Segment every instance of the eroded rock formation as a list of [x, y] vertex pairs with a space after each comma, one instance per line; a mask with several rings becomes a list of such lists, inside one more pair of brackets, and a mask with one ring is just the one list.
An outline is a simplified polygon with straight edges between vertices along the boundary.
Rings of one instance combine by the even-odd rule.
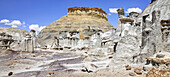
[[[0, 49], [9, 49], [17, 51], [23, 51], [30, 52], [34, 52], [34, 46], [35, 40], [34, 42], [33, 36], [31, 36], [29, 32], [26, 31], [21, 29], [12, 28], [4, 27], [0, 27], [0, 29], [2, 33], [0, 33]], [[32, 34], [34, 35], [34, 33], [30, 33]]]
[[0, 33], [0, 49], [9, 49], [10, 45], [13, 41], [12, 36], [7, 34], [3, 32], [4, 33]]
[[123, 64], [130, 63], [141, 63], [146, 62], [146, 58], [154, 55], [159, 52], [169, 52], [170, 47], [169, 37], [169, 21], [170, 17], [169, 14], [170, 8], [169, 10], [170, 4], [169, 6], [170, 2], [169, 0], [155, 0], [148, 6], [147, 6], [143, 12], [139, 14], [134, 12], [130, 13], [127, 17], [123, 16], [123, 10], [121, 9], [118, 10], [119, 19], [117, 27], [115, 33], [113, 41], [118, 43], [116, 48], [116, 52], [114, 56], [114, 62], [117, 63]]
[[[106, 14], [103, 10], [99, 8], [77, 7], [69, 8], [67, 15], [62, 17], [58, 20], [52, 23], [43, 29], [37, 37], [35, 31], [32, 29], [30, 33], [26, 31], [18, 29], [4, 27], [0, 27], [1, 32], [0, 35], [0, 49], [12, 49], [18, 51], [24, 51], [33, 52], [35, 48], [40, 47], [43, 49], [59, 50], [65, 52], [65, 51], [69, 52], [74, 51], [82, 52], [80, 57], [84, 57], [83, 61], [86, 63], [96, 61], [102, 61], [106, 60], [106, 62], [97, 64], [90, 63], [86, 65], [86, 64], [82, 67], [82, 71], [88, 72], [88, 73], [92, 72], [96, 72], [100, 69], [98, 68], [118, 67], [118, 68], [124, 66], [127, 68], [125, 69], [132, 72], [127, 75], [133, 76], [140, 75], [144, 76], [142, 75], [146, 74], [143, 72], [147, 72], [146, 76], [150, 77], [151, 76], [169, 76], [170, 64], [170, 6], [170, 0], [152, 0], [150, 5], [146, 7], [142, 13], [132, 12], [128, 14], [130, 15], [125, 16], [123, 7], [117, 10], [119, 18], [117, 28], [114, 28], [107, 20]], [[133, 64], [140, 64], [143, 66], [139, 68], [134, 68]], [[56, 54], [53, 53], [52, 57]], [[54, 72], [50, 73], [54, 75]], [[76, 68], [76, 63], [75, 66]]]
[[114, 28], [107, 20], [106, 14], [102, 9], [98, 8], [79, 7], [73, 7], [68, 9], [68, 14], [62, 17], [56, 21], [52, 23], [43, 29], [38, 36], [41, 42], [40, 44], [43, 46], [49, 46], [47, 47], [51, 46], [53, 41], [55, 37], [59, 38], [60, 33], [68, 32], [77, 31], [80, 29], [81, 35], [85, 37], [89, 37], [89, 35], [91, 35], [95, 33], [95, 31], [102, 30], [100, 31], [105, 32], [111, 30], [113, 28]]

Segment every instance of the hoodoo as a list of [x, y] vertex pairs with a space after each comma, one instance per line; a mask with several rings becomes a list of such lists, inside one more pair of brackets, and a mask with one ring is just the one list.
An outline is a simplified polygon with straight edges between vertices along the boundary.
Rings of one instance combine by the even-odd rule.
[[[59, 34], [64, 33], [62, 32], [67, 32], [74, 31], [81, 32], [81, 36], [85, 36], [85, 37], [87, 36], [88, 38], [87, 32], [92, 31], [96, 31], [101, 30], [99, 31], [105, 32], [110, 30], [114, 28], [113, 25], [112, 25], [107, 21], [106, 12], [104, 11], [100, 8], [96, 8], [82, 7], [71, 7], [73, 8], [68, 8], [68, 14], [62, 17], [56, 21], [55, 21], [46, 27], [40, 32], [38, 36], [41, 41], [41, 45], [45, 46], [50, 45], [51, 45], [55, 37], [58, 37], [59, 39]], [[90, 32], [91, 36], [94, 32]]]

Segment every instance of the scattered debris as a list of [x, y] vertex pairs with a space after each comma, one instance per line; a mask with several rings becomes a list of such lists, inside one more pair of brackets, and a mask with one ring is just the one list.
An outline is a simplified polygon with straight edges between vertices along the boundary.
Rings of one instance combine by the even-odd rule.
[[146, 75], [146, 77], [170, 77], [170, 72], [161, 70], [155, 68], [151, 68], [153, 69], [149, 71]]

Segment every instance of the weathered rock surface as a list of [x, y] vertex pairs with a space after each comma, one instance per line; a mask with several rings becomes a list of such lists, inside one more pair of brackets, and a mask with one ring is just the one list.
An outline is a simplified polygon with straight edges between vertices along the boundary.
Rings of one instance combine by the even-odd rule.
[[[76, 8], [74, 7], [71, 9], [69, 7], [68, 12], [69, 10], [68, 14], [62, 17], [56, 21], [52, 23], [46, 27], [40, 32], [38, 36], [41, 41], [42, 46], [43, 45], [47, 45], [52, 44], [52, 40], [54, 40], [54, 37], [59, 37], [57, 36], [61, 33], [58, 32], [64, 31], [62, 32], [67, 31], [78, 31], [80, 29], [82, 32], [82, 34], [87, 36], [87, 32], [90, 32], [87, 30], [91, 29], [96, 30], [102, 30], [104, 32], [111, 30], [113, 28], [114, 28], [107, 20], [106, 14], [102, 12], [99, 11], [99, 10], [95, 12], [96, 11], [90, 10], [81, 10], [81, 11], [78, 9], [72, 10], [72, 9]], [[79, 7], [77, 8], [81, 8], [83, 7]], [[86, 9], [86, 7], [83, 8]]]
[[[145, 9], [140, 16], [142, 16], [143, 20], [142, 18], [142, 37], [141, 54], [141, 59], [143, 59], [151, 56], [159, 52], [169, 52], [170, 46], [169, 48], [170, 44], [169, 46], [170, 43], [168, 39], [169, 35], [169, 33], [170, 31], [166, 29], [161, 29], [163, 28], [162, 23], [161, 25], [162, 20], [166, 20], [170, 19], [169, 10], [170, 12], [170, 1], [168, 0], [154, 0], [149, 6], [145, 8]], [[140, 61], [143, 62], [143, 60]], [[167, 24], [166, 26], [168, 26]]]
[[29, 34], [29, 32], [25, 30], [15, 28], [5, 27], [0, 27], [0, 30], [3, 34], [3, 32], [7, 34], [9, 34], [13, 36], [12, 39], [17, 40], [21, 40], [25, 38], [23, 37], [27, 35], [25, 34]]
[[35, 41], [33, 42], [32, 36], [31, 36], [29, 32], [21, 29], [14, 28], [4, 27], [0, 27], [0, 32], [1, 30], [0, 37], [0, 49], [4, 49], [5, 46], [6, 48], [7, 49], [11, 49], [17, 51], [24, 51], [33, 52], [34, 50], [33, 44]]
[[[125, 17], [123, 13], [123, 9], [119, 9], [118, 11], [119, 19], [117, 27], [113, 40], [113, 42], [117, 43], [117, 45], [115, 48], [115, 52], [113, 62], [114, 60], [115, 66], [117, 63], [126, 65], [128, 63], [142, 63], [146, 62], [146, 58], [149, 57], [150, 57], [159, 52], [169, 52], [170, 50], [170, 43], [169, 39], [170, 35], [169, 23], [170, 15], [169, 13], [170, 9], [170, 1], [168, 0], [153, 0], [151, 4], [145, 8], [145, 9], [141, 14], [133, 12], [128, 15], [128, 17]], [[159, 55], [156, 57], [163, 57], [163, 55]]]
[[170, 72], [161, 70], [155, 68], [151, 68], [153, 69], [149, 71], [146, 75], [146, 77], [169, 77], [170, 76]]

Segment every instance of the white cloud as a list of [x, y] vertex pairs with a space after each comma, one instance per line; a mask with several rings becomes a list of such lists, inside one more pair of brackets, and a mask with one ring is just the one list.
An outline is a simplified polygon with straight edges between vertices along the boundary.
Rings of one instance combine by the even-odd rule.
[[18, 20], [13, 20], [10, 24], [10, 25], [15, 26], [17, 27], [22, 25], [22, 23]]
[[39, 31], [40, 31], [47, 26], [40, 26]]
[[27, 25], [22, 26], [25, 28], [26, 26]]
[[135, 12], [141, 13], [143, 11], [139, 8], [128, 8], [126, 12], [126, 13]]
[[40, 26], [37, 24], [33, 24], [29, 26], [29, 29], [32, 30], [32, 29], [36, 31], [40, 31], [46, 26]]
[[111, 13], [108, 13], [108, 15], [111, 15]]
[[25, 25], [26, 24], [24, 20], [22, 24]]
[[9, 23], [10, 21], [6, 19], [4, 19], [0, 21], [0, 23]]
[[109, 8], [109, 11], [112, 13], [117, 13], [117, 9], [119, 8]]
[[16, 28], [17, 27], [25, 24], [25, 22], [21, 23], [21, 21], [19, 20], [14, 20], [10, 22], [10, 20], [6, 19], [4, 19], [0, 21], [0, 23], [4, 23], [4, 25], [12, 25], [10, 26]]
[[17, 20], [14, 20], [10, 23], [5, 23], [5, 25], [12, 25], [10, 26], [15, 28], [22, 25], [21, 21]]
[[[25, 21], [21, 22], [20, 20], [14, 20], [2, 19], [4, 20], [0, 20], [0, 23], [3, 23], [5, 25], [11, 25], [11, 27], [15, 28], [20, 26], [26, 28], [28, 26], [25, 26], [30, 24], [26, 24]], [[29, 26], [30, 31], [32, 29], [38, 32], [42, 30], [42, 29], [46, 27], [47, 26], [40, 26], [37, 24], [33, 24]]]
[[14, 28], [19, 27], [15, 25], [14, 25], [10, 26]]

